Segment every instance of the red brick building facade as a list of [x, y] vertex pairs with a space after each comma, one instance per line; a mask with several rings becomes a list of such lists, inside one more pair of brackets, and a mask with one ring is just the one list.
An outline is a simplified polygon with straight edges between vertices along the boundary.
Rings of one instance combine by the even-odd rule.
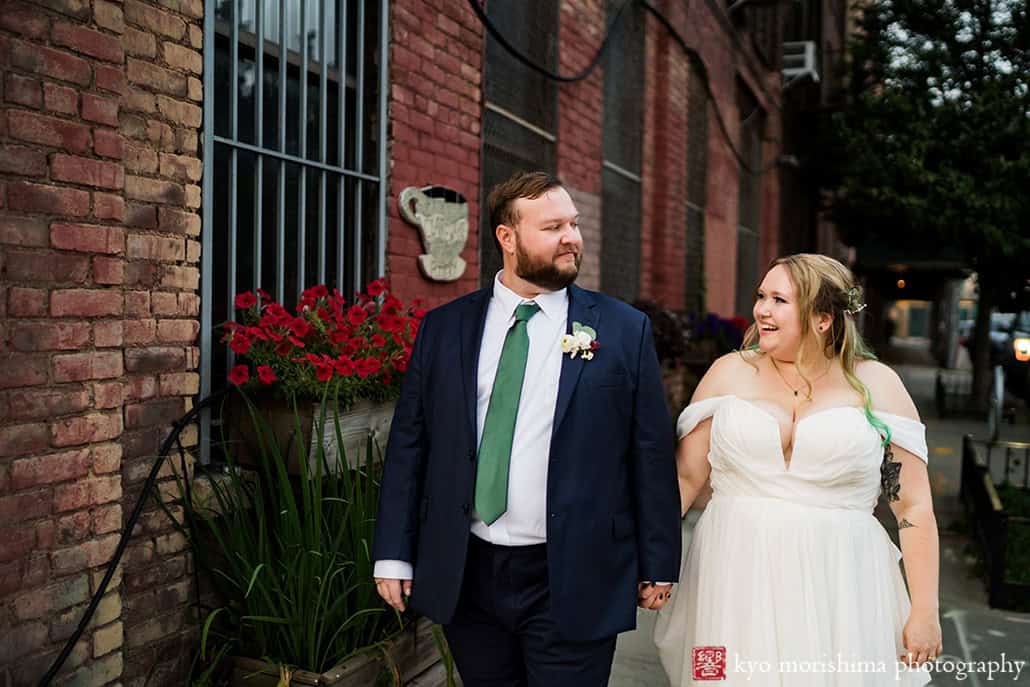
[[[191, 409], [204, 376], [218, 389], [217, 364], [201, 353], [221, 315], [202, 316], [204, 281], [218, 281], [227, 269], [221, 215], [202, 202], [223, 203], [226, 179], [212, 158], [233, 146], [227, 133], [205, 152], [204, 121], [226, 87], [204, 70], [238, 49], [223, 48], [237, 33], [218, 24], [224, 7], [254, 7], [250, 0], [10, 0], [0, 4], [0, 498], [0, 685], [34, 685], [71, 634], [100, 579], [170, 424]], [[385, 179], [366, 172], [368, 185], [385, 184], [379, 264], [400, 296], [440, 304], [489, 282], [496, 259], [491, 238], [482, 234], [481, 210], [489, 175], [500, 169], [485, 150], [507, 144], [495, 125], [524, 127], [542, 147], [539, 159], [529, 144], [518, 153], [561, 176], [581, 211], [586, 250], [580, 283], [628, 297], [656, 300], [672, 308], [735, 313], [742, 288], [779, 249], [781, 236], [780, 141], [782, 94], [776, 7], [729, 8], [722, 0], [668, 1], [628, 9], [609, 77], [638, 55], [639, 77], [607, 84], [605, 60], [580, 82], [532, 86], [548, 102], [539, 125], [515, 112], [487, 82], [515, 72], [466, 0], [392, 0], [385, 4], [389, 68], [385, 94], [351, 73], [345, 56], [337, 77], [342, 100], [364, 88], [387, 104], [386, 141], [377, 139], [381, 114], [370, 117], [362, 135], [386, 154]], [[137, 525], [120, 568], [88, 630], [71, 653], [59, 685], [180, 685], [195, 648], [192, 571], [185, 543], [152, 506]], [[404, 188], [430, 184], [446, 186], [468, 199], [470, 233], [462, 255], [468, 268], [454, 283], [430, 282], [419, 271], [418, 256], [425, 252], [416, 229], [399, 215], [396, 198]], [[529, 24], [521, 49], [546, 42], [549, 70], [569, 75], [585, 69], [599, 49], [618, 1], [547, 0], [554, 22]], [[306, 69], [311, 54], [326, 55], [325, 37], [300, 40], [281, 70]], [[232, 157], [233, 183], [252, 183], [259, 174], [244, 156], [261, 149], [261, 134]], [[281, 200], [272, 213], [258, 214], [255, 244], [270, 240], [286, 211]], [[623, 156], [611, 115], [619, 107], [639, 140]], [[290, 189], [286, 136], [279, 133], [282, 188]], [[350, 136], [361, 109], [345, 125], [330, 119], [330, 136]], [[273, 103], [272, 96], [243, 77], [250, 65], [240, 62], [237, 81]], [[381, 64], [373, 30], [369, 29], [367, 64]], [[185, 434], [188, 448], [207, 441], [196, 426]], [[351, 167], [349, 143], [340, 143], [339, 169]], [[318, 173], [330, 171], [324, 133]], [[302, 244], [312, 206], [300, 206]], [[334, 226], [325, 201], [315, 222]], [[264, 44], [240, 38], [240, 54]], [[349, 276], [370, 279], [378, 269], [374, 266]], [[267, 38], [264, 59], [279, 59]], [[376, 237], [374, 221], [358, 228]], [[245, 287], [246, 275], [224, 289]], [[239, 211], [254, 211], [240, 195]]]

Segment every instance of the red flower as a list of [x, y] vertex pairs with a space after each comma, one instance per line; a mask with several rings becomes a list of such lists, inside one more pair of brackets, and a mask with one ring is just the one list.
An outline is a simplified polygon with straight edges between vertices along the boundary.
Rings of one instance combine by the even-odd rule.
[[369, 296], [376, 297], [382, 294], [387, 288], [386, 279], [378, 279], [367, 285], [367, 292]]
[[399, 372], [403, 372], [407, 371], [408, 367], [408, 357], [406, 356], [397, 359], [394, 364], [394, 368]]
[[312, 328], [309, 322], [302, 317], [297, 317], [293, 318], [289, 326], [292, 333], [299, 338], [303, 339], [311, 332]]
[[236, 385], [241, 385], [249, 380], [249, 369], [247, 365], [235, 365], [232, 369], [229, 375], [229, 381]]
[[264, 302], [273, 301], [271, 294], [263, 289], [259, 288], [255, 290], [259, 298]]
[[317, 379], [322, 382], [326, 382], [332, 379], [334, 372], [334, 366], [321, 361], [314, 365]]
[[315, 300], [327, 297], [328, 293], [328, 288], [323, 284], [308, 288], [301, 295], [302, 300], [309, 300], [307, 299]]
[[372, 347], [377, 348], [383, 348], [386, 344], [386, 339], [381, 335], [377, 333], [372, 336], [370, 340]]
[[264, 384], [271, 384], [276, 381], [277, 377], [273, 369], [266, 365], [257, 367], [257, 371], [260, 381]]
[[354, 305], [348, 311], [348, 319], [353, 326], [357, 326], [363, 323], [367, 317], [367, 313], [365, 309], [360, 306]]
[[381, 363], [379, 359], [372, 357], [367, 357], [357, 363], [356, 371], [359, 377], [366, 378], [377, 373], [381, 368]]
[[342, 377], [347, 377], [353, 375], [355, 371], [355, 364], [348, 356], [342, 356], [335, 361], [334, 362], [334, 367], [338, 375]]
[[402, 320], [398, 317], [394, 315], [385, 313], [376, 316], [377, 325], [386, 332], [392, 332], [397, 330], [401, 327]]
[[230, 343], [230, 348], [236, 353], [240, 355], [244, 355], [248, 353], [252, 344], [250, 337], [241, 332], [237, 331], [233, 335], [232, 339]]
[[238, 309], [248, 309], [252, 307], [256, 304], [257, 300], [253, 292], [245, 292], [237, 295], [235, 299], [235, 307]]
[[285, 357], [291, 352], [292, 348], [290, 341], [284, 341], [277, 345], [275, 349], [275, 353], [281, 357]]
[[412, 310], [412, 316], [420, 320], [424, 318], [427, 312], [424, 308], [417, 307]]

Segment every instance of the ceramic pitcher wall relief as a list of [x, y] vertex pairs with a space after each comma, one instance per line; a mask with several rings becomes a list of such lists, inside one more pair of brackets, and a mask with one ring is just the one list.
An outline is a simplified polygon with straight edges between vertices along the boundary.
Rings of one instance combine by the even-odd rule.
[[448, 282], [457, 280], [465, 271], [466, 263], [460, 256], [468, 236], [468, 203], [461, 194], [442, 186], [427, 186], [422, 188], [408, 187], [399, 194], [399, 206], [402, 217], [418, 227], [426, 253], [419, 256], [418, 263], [423, 274], [430, 280]]

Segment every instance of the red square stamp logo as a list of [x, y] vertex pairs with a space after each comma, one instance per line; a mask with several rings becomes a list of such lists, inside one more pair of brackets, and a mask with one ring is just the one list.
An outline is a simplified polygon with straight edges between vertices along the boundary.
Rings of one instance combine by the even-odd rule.
[[693, 680], [701, 681], [712, 680], [726, 680], [726, 648], [721, 646], [703, 646], [692, 648], [693, 668]]

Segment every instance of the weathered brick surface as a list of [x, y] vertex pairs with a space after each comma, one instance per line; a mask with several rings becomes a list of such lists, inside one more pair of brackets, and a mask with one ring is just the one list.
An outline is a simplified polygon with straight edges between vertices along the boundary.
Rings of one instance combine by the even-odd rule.
[[[12, 687], [34, 684], [77, 623], [97, 576], [115, 548], [125, 513], [140, 492], [122, 489], [125, 479], [140, 481], [139, 469], [172, 424], [189, 407], [186, 398], [198, 392], [197, 354], [201, 179], [198, 130], [202, 119], [202, 3], [198, 0], [12, 0], [0, 6], [0, 248], [0, 510], [0, 542], [0, 614], [5, 629], [0, 651], [0, 684], [9, 676]], [[152, 687], [183, 683], [185, 643], [170, 661], [155, 656], [188, 635], [184, 612], [191, 583], [182, 539], [173, 536], [162, 512], [147, 515], [155, 525], [131, 545], [124, 567], [131, 584], [122, 586], [120, 574], [57, 681], [71, 685], [140, 685], [153, 665]], [[162, 593], [159, 615], [179, 618], [154, 623], [150, 617], [123, 618], [122, 598]], [[152, 294], [161, 305], [151, 313]], [[134, 452], [123, 464], [124, 447]], [[196, 443], [195, 430], [184, 439]]]

